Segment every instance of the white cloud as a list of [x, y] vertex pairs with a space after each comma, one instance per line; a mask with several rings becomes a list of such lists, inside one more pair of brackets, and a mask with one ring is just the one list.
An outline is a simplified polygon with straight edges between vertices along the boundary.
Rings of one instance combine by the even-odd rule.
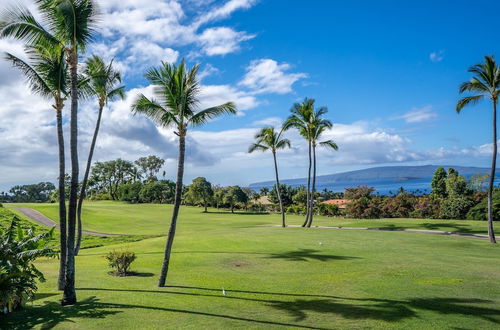
[[195, 21], [193, 25], [197, 27], [208, 22], [228, 18], [234, 11], [242, 9], [247, 9], [254, 5], [258, 1], [254, 0], [230, 0], [223, 5], [219, 7], [215, 8], [204, 15], [202, 15]]
[[283, 121], [281, 118], [277, 117], [270, 117], [252, 122], [250, 126], [262, 127], [267, 126], [280, 127], [283, 122]]
[[236, 105], [239, 111], [247, 110], [255, 107], [259, 104], [257, 99], [255, 97], [237, 89], [229, 85], [201, 85], [200, 102], [200, 108], [205, 108], [216, 105], [222, 104], [228, 102], [234, 102]]
[[209, 56], [216, 55], [224, 55], [238, 51], [240, 48], [240, 42], [254, 38], [254, 35], [249, 35], [244, 32], [239, 32], [227, 27], [217, 27], [215, 28], [209, 28], [204, 30], [202, 34], [198, 38], [198, 42], [202, 47], [203, 53]]
[[430, 105], [429, 105], [419, 108], [413, 108], [408, 112], [400, 116], [394, 117], [394, 119], [403, 119], [405, 122], [410, 123], [419, 123], [429, 121], [437, 117], [437, 113], [433, 111], [433, 107]]
[[292, 85], [298, 80], [308, 76], [304, 73], [286, 73], [290, 68], [290, 64], [284, 63], [280, 64], [276, 61], [271, 59], [261, 59], [252, 61], [247, 68], [247, 72], [243, 78], [239, 83], [239, 85], [250, 89], [256, 94], [267, 93], [271, 93], [284, 94], [292, 92]]
[[429, 55], [429, 59], [433, 62], [441, 62], [444, 58], [444, 54], [445, 54], [444, 50], [440, 50], [440, 51], [430, 53]]

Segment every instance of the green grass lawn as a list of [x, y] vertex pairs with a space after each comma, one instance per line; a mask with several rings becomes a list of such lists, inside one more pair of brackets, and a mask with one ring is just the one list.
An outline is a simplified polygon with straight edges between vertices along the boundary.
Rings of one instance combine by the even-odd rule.
[[[55, 291], [58, 260], [39, 260], [38, 265], [49, 280], [41, 284], [36, 300], [24, 310], [0, 318], [0, 328], [86, 329], [245, 328], [419, 328], [490, 329], [500, 327], [500, 248], [480, 239], [395, 232], [330, 230], [294, 228], [272, 228], [259, 225], [279, 224], [279, 216], [220, 213], [202, 214], [200, 208], [182, 208], [167, 287], [157, 289], [156, 284], [166, 237], [159, 237], [83, 250], [77, 260], [77, 291], [79, 302], [76, 306], [61, 308], [58, 303], [61, 294]], [[166, 233], [170, 207], [159, 205], [133, 205], [97, 201], [86, 205], [86, 227], [90, 230], [132, 234]], [[103, 255], [113, 249], [128, 249], [136, 252], [138, 257], [133, 266], [136, 276], [116, 277], [110, 275]], [[409, 225], [412, 229], [427, 222], [435, 224], [454, 224], [444, 230], [465, 230], [484, 232], [485, 222], [390, 219], [373, 221], [377, 224]], [[371, 221], [318, 218], [317, 224], [353, 226], [367, 226]], [[36, 209], [49, 216], [55, 212], [55, 205], [36, 205]], [[290, 217], [290, 222], [299, 224], [302, 217]], [[228, 295], [222, 296], [222, 287]]]
[[[171, 205], [153, 204], [130, 204], [122, 202], [101, 201], [99, 202], [85, 202], [83, 210], [84, 228], [88, 230], [108, 233], [142, 235], [167, 235], [171, 212]], [[469, 233], [487, 233], [487, 221], [455, 220], [411, 219], [371, 219], [367, 220], [325, 217], [316, 216], [313, 225], [376, 228], [401, 229], [425, 229]], [[209, 209], [209, 213], [201, 213], [202, 209], [197, 207], [182, 207], [180, 215], [181, 219], [194, 222], [200, 230], [211, 227], [216, 224], [222, 226], [237, 219], [240, 226], [279, 225], [281, 220], [277, 214], [262, 214], [238, 212], [232, 217], [228, 217], [228, 212], [224, 210]], [[6, 208], [14, 209], [18, 207], [27, 207], [37, 210], [55, 221], [58, 221], [58, 209], [57, 204], [44, 204], [31, 203], [27, 204], [5, 204]], [[304, 216], [287, 215], [287, 224], [302, 224]], [[497, 225], [497, 232], [500, 233]]]

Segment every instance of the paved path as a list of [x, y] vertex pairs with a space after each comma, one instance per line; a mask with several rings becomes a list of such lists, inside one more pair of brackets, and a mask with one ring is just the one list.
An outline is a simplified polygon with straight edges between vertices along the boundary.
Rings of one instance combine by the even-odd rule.
[[[489, 239], [488, 235], [477, 234], [469, 233], [464, 233], [444, 231], [431, 230], [409, 229], [393, 228], [395, 229], [387, 228], [372, 228], [350, 227], [345, 227], [323, 226], [313, 226], [311, 228], [324, 229], [328, 229], [351, 230], [362, 230], [385, 231], [394, 231], [405, 232], [418, 233], [429, 234], [442, 235], [455, 236], [468, 237], [482, 239]], [[286, 227], [298, 228], [302, 227], [299, 225], [289, 225]], [[262, 226], [265, 227], [282, 227], [279, 225], [274, 225], [272, 226]]]
[[[45, 226], [52, 227], [50, 228], [55, 227], [59, 228], [59, 224], [55, 222], [41, 213], [33, 209], [29, 208], [16, 208], [16, 209], [31, 219]], [[104, 237], [120, 236], [122, 235], [116, 234], [112, 234], [96, 232], [84, 230], [82, 232], [83, 234], [88, 235]]]

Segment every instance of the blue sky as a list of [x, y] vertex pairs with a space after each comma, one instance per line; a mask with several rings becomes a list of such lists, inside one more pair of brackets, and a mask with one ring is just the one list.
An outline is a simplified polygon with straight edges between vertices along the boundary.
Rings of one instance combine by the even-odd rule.
[[[109, 0], [100, 2], [102, 11], [100, 33], [89, 50], [115, 62], [124, 73], [125, 83], [130, 91], [127, 100], [109, 104], [95, 159], [100, 161], [120, 157], [131, 160], [149, 154], [156, 154], [167, 159], [167, 177], [174, 178], [176, 150], [172, 131], [156, 129], [147, 119], [130, 116], [130, 104], [138, 93], [150, 90], [142, 76], [147, 67], [159, 65], [160, 60], [172, 62], [185, 57], [189, 64], [201, 62], [202, 106], [234, 100], [241, 110], [238, 116], [222, 118], [192, 131], [186, 174], [187, 181], [197, 176], [205, 176], [214, 183], [244, 185], [273, 178], [270, 155], [247, 155], [246, 151], [256, 130], [263, 125], [276, 124], [287, 117], [292, 104], [306, 97], [315, 98], [318, 106], [328, 106], [328, 116], [336, 124], [326, 137], [335, 139], [341, 148], [338, 153], [319, 151], [319, 174], [325, 174], [380, 165], [446, 164], [488, 166], [490, 162], [491, 104], [485, 102], [458, 115], [454, 111], [460, 83], [471, 78], [466, 69], [487, 54], [500, 56], [497, 17], [500, 7], [499, 1], [352, 1], [322, 1], [228, 0], [224, 1]], [[0, 95], [10, 99], [0, 106], [0, 116], [10, 119], [0, 122], [1, 153], [13, 155], [0, 166], [2, 186], [17, 182], [54, 181], [56, 174], [55, 133], [50, 126], [53, 119], [49, 103], [27, 93], [19, 74], [2, 61], [0, 71], [5, 78], [0, 85]], [[304, 177], [307, 163], [304, 142], [293, 132], [289, 132], [294, 148], [279, 155], [282, 176], [286, 178]], [[81, 108], [81, 159], [85, 159], [95, 114], [95, 104], [86, 101]], [[21, 53], [21, 46], [12, 40], [1, 40], [0, 49]]]

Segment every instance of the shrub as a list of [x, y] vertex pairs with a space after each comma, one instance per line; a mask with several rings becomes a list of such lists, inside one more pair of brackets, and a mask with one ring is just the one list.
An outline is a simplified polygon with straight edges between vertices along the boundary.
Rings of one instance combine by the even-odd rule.
[[15, 216], [7, 228], [0, 227], [0, 310], [10, 312], [21, 308], [27, 300], [32, 299], [38, 288], [37, 283], [45, 281], [43, 274], [34, 266], [33, 261], [41, 257], [55, 257], [56, 253], [52, 250], [45, 247], [52, 235], [53, 230], [40, 234], [35, 234], [34, 230], [22, 228], [19, 224], [19, 220]]
[[364, 218], [373, 219], [380, 218], [382, 213], [381, 208], [382, 200], [378, 197], [360, 197], [362, 198], [352, 200], [348, 203], [347, 203], [345, 212], [348, 217], [355, 218]]
[[140, 197], [139, 197], [141, 189], [142, 189], [142, 183], [140, 182], [135, 182], [133, 183], [123, 184], [119, 186], [118, 191], [118, 198], [122, 201], [126, 201], [131, 203], [135, 203], [139, 202]]
[[411, 212], [410, 216], [413, 218], [429, 218], [434, 219], [439, 218], [440, 212], [440, 198], [435, 195], [431, 195], [427, 196], [423, 196], [416, 198], [414, 206], [414, 210]]
[[[487, 220], [487, 213], [488, 209], [487, 198], [485, 198], [478, 204], [471, 208], [468, 212], [466, 216], [467, 219], [476, 220]], [[500, 201], [499, 197], [496, 193], [493, 200], [493, 218], [496, 222], [500, 220]]]
[[409, 217], [411, 212], [414, 210], [414, 206], [415, 202], [413, 196], [409, 194], [405, 193], [400, 193], [398, 195], [384, 199], [382, 203], [382, 212], [385, 217], [405, 218]]
[[472, 201], [465, 197], [451, 197], [444, 200], [441, 204], [440, 214], [440, 218], [447, 219], [465, 219], [467, 214], [473, 203]]
[[132, 263], [136, 258], [135, 253], [130, 251], [110, 251], [106, 256], [106, 258], [110, 267], [116, 271], [112, 272], [112, 273], [118, 276], [126, 276]]
[[3, 208], [3, 204], [1, 202], [0, 204], [0, 208]]
[[93, 195], [89, 196], [89, 200], [97, 201], [104, 200], [111, 200], [112, 198], [110, 194], [108, 193], [98, 193], [96, 194], [91, 194]]
[[287, 213], [296, 214], [302, 215], [306, 213], [306, 207], [302, 205], [292, 205], [288, 207], [287, 206], [286, 211]]
[[319, 215], [326, 216], [335, 216], [340, 215], [340, 210], [338, 205], [332, 204], [327, 204], [321, 203], [317, 205], [317, 210], [318, 208]]

